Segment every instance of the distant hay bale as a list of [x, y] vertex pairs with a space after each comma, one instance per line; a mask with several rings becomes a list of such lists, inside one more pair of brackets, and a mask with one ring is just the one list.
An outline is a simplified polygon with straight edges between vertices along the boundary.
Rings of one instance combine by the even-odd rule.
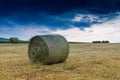
[[19, 43], [19, 39], [16, 37], [12, 37], [8, 40], [12, 43]]
[[49, 64], [57, 63], [65, 61], [68, 56], [69, 52], [69, 45], [65, 38], [60, 35], [36, 35], [38, 36], [33, 36], [35, 37], [31, 38], [29, 45], [28, 53], [29, 59], [30, 59], [32, 63], [36, 63]]

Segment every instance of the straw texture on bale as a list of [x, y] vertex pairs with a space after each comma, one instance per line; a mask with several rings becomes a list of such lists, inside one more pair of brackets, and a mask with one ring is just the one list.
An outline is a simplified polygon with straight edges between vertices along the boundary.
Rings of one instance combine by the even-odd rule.
[[61, 62], [65, 61], [68, 56], [69, 52], [69, 45], [66, 39], [60, 35], [36, 35], [38, 36], [33, 36], [35, 37], [31, 38], [29, 45], [28, 53], [29, 59], [30, 59], [32, 63], [37, 63], [48, 64], [52, 64]]

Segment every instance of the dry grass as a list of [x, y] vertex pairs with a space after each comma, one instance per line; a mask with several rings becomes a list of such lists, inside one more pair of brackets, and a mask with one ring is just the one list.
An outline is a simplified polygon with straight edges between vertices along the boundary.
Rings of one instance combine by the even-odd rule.
[[28, 58], [27, 53], [28, 47], [27, 49], [28, 44], [0, 44], [0, 80], [120, 80], [120, 44], [70, 44], [70, 53], [68, 59], [63, 63], [45, 66], [44, 64], [44, 66], [40, 64], [38, 65], [32, 64]]

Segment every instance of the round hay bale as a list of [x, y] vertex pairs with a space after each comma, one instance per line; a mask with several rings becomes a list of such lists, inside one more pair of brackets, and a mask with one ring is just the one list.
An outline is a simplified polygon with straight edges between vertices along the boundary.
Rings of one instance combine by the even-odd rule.
[[8, 40], [12, 43], [19, 43], [19, 39], [16, 37], [12, 37]]
[[32, 63], [36, 63], [49, 64], [57, 63], [65, 61], [68, 56], [69, 52], [69, 45], [66, 39], [60, 35], [36, 35], [38, 36], [33, 36], [35, 37], [31, 38], [29, 45], [28, 53], [29, 59], [30, 59]]

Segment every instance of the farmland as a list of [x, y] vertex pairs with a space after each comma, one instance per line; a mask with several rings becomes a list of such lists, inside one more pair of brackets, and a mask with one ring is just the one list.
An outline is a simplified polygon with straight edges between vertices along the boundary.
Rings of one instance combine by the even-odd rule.
[[24, 44], [0, 44], [0, 80], [119, 80], [120, 78], [120, 44], [116, 43], [109, 43], [111, 44], [103, 43], [99, 44], [99, 43], [92, 44], [88, 43], [74, 44], [72, 43], [68, 46], [70, 46], [70, 50], [69, 55], [66, 61], [63, 63], [56, 64], [50, 65], [32, 64], [29, 59], [28, 56], [27, 52], [28, 50], [28, 44], [26, 43]]

